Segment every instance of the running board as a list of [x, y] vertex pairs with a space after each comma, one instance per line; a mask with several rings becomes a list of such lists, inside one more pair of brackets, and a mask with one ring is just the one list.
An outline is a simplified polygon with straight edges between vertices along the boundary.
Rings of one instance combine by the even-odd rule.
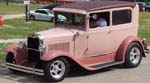
[[96, 69], [100, 69], [105, 68], [110, 66], [122, 64], [124, 62], [120, 61], [113, 61], [115, 62], [110, 62], [102, 64], [99, 64], [90, 66], [88, 66], [93, 68]]
[[37, 75], [44, 76], [44, 71], [43, 70], [30, 67], [20, 66], [22, 65], [17, 65], [10, 63], [6, 63], [6, 67], [10, 69], [11, 69], [23, 72]]

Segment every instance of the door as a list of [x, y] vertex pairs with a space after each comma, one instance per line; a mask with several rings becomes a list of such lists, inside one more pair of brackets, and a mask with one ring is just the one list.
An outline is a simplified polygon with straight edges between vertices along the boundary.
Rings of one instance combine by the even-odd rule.
[[50, 21], [49, 15], [46, 11], [42, 10], [41, 11], [40, 18], [41, 20]]
[[41, 11], [40, 10], [36, 10], [34, 15], [36, 20], [39, 20], [40, 19], [40, 15]]
[[50, 21], [50, 18], [48, 13], [44, 10], [38, 10], [36, 11], [38, 20], [43, 20]]
[[89, 26], [90, 28], [88, 33], [89, 37], [88, 38], [88, 49], [87, 56], [90, 57], [94, 56], [98, 56], [111, 53], [111, 49], [110, 51], [111, 47], [109, 45], [111, 42], [110, 34], [111, 36], [110, 29], [110, 12], [102, 12], [98, 13], [94, 13], [90, 14], [89, 25], [91, 26]]
[[82, 33], [78, 32], [76, 33], [80, 35], [77, 35], [74, 39], [74, 47], [75, 45], [74, 50], [75, 50], [74, 55], [77, 57], [75, 58], [79, 58], [86, 57], [87, 53], [87, 41], [88, 37], [86, 33], [84, 32]]
[[109, 27], [105, 27], [105, 29], [96, 28], [92, 30], [89, 31], [88, 46], [88, 56], [97, 56], [106, 54], [110, 53], [110, 50], [109, 50], [111, 47], [109, 45], [111, 41], [110, 40], [110, 34], [111, 36], [110, 32], [110, 28]]
[[[111, 38], [115, 37], [114, 38], [112, 41], [114, 43], [110, 43], [111, 48], [112, 46], [111, 50], [115, 51], [114, 52], [118, 50], [119, 47], [123, 40], [125, 40], [126, 37], [127, 39], [127, 37], [132, 35], [133, 36], [137, 36], [137, 25], [132, 24], [132, 13], [131, 9], [127, 8], [128, 9], [117, 9], [112, 11], [112, 21], [111, 34]], [[115, 38], [116, 37], [118, 38]]]

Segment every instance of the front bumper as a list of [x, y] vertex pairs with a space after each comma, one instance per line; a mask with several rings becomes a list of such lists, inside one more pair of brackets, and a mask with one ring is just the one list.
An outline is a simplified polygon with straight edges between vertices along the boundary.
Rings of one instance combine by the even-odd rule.
[[150, 49], [146, 49], [145, 52], [146, 53], [150, 54], [148, 53], [150, 53]]
[[7, 68], [19, 71], [23, 72], [37, 75], [42, 76], [44, 76], [44, 70], [40, 69], [33, 68], [31, 67], [27, 67], [19, 65], [17, 65], [10, 63], [6, 63]]

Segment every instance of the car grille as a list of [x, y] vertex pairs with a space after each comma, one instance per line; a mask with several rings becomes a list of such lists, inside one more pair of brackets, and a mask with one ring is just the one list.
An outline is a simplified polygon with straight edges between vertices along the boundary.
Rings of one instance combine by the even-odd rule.
[[40, 60], [40, 52], [38, 50], [40, 43], [39, 39], [35, 37], [28, 37], [27, 43], [28, 45], [27, 44], [28, 48], [28, 60], [30, 63], [37, 62]]

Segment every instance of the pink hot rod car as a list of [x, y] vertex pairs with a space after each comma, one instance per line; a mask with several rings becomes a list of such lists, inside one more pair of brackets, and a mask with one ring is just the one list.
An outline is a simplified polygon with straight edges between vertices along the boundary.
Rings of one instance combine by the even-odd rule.
[[[146, 45], [143, 40], [137, 37], [138, 27], [138, 19], [139, 11], [138, 6], [136, 3], [120, 1], [94, 1], [90, 2], [84, 2], [72, 3], [60, 6], [53, 9], [55, 13], [55, 28], [43, 31], [33, 33], [33, 34], [29, 35], [26, 41], [22, 41], [18, 44], [12, 44], [7, 47], [5, 51], [7, 55], [6, 60], [6, 64], [8, 68], [13, 71], [20, 71], [29, 73], [39, 75], [45, 76], [48, 80], [57, 82], [63, 80], [68, 73], [71, 67], [76, 67], [75, 63], [76, 64], [85, 69], [90, 70], [96, 70], [110, 66], [115, 65], [121, 64], [128, 68], [132, 68], [137, 67], [140, 63], [143, 57], [145, 57], [145, 52], [148, 51]], [[65, 22], [58, 19], [59, 15], [62, 15], [66, 17]]]

